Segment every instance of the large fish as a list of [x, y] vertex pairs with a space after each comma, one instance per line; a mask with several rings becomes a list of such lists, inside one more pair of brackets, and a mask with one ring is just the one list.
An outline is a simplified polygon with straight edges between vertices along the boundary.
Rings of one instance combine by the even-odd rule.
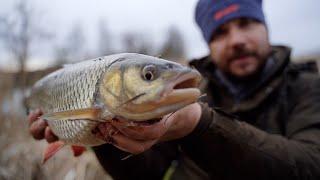
[[195, 70], [167, 60], [140, 54], [128, 53], [112, 55], [68, 65], [46, 76], [40, 80], [32, 87], [31, 92], [26, 102], [28, 110], [33, 110], [37, 108], [41, 108], [44, 114], [42, 118], [46, 120], [54, 133], [61, 140], [49, 145], [43, 159], [46, 160], [61, 148], [65, 144], [73, 145], [73, 151], [79, 150], [79, 146], [94, 146], [102, 144], [106, 142], [96, 137], [92, 132], [100, 122], [106, 122], [112, 119], [125, 119], [138, 123], [160, 118], [185, 106], [194, 102], [198, 99], [200, 92], [197, 86], [200, 80], [200, 74]]

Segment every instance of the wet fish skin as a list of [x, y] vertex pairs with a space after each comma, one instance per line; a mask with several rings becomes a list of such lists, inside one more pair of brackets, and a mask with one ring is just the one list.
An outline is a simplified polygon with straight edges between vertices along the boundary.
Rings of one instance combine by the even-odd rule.
[[[94, 135], [91, 131], [101, 122], [105, 122], [115, 117], [120, 117], [136, 121], [141, 121], [159, 117], [183, 107], [195, 101], [201, 93], [195, 88], [188, 88], [179, 90], [175, 90], [175, 93], [171, 93], [176, 81], [183, 81], [191, 77], [193, 78], [191, 84], [197, 84], [200, 78], [200, 74], [194, 70], [182, 66], [176, 63], [153, 57], [139, 54], [125, 53], [107, 56], [70, 65], [50, 74], [39, 81], [35, 84], [27, 101], [28, 108], [32, 109], [41, 108], [44, 113], [43, 118], [46, 119], [50, 127], [54, 133], [61, 140], [67, 144], [85, 146], [93, 146], [106, 143]], [[150, 81], [143, 78], [143, 72], [149, 66], [153, 67], [155, 71], [153, 75], [154, 80]], [[169, 98], [168, 93], [173, 94]]]

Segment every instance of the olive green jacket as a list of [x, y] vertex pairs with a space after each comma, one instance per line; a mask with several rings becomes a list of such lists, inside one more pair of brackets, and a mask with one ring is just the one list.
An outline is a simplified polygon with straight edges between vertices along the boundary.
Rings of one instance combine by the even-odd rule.
[[214, 66], [208, 56], [190, 63], [201, 72], [204, 78], [202, 86], [204, 92], [208, 95], [203, 99], [202, 108], [202, 115], [199, 123], [193, 132], [186, 137], [175, 141], [158, 144], [144, 153], [132, 157], [126, 160], [120, 160], [127, 154], [109, 145], [104, 145], [94, 148], [97, 156], [102, 165], [111, 176], [116, 179], [215, 179], [219, 180], [230, 179], [320, 179], [320, 81], [314, 64], [303, 64], [299, 65], [290, 63], [290, 50], [285, 47], [273, 47], [272, 56], [276, 63], [263, 82], [258, 82], [248, 88], [248, 96], [235, 103], [233, 96], [213, 77]]

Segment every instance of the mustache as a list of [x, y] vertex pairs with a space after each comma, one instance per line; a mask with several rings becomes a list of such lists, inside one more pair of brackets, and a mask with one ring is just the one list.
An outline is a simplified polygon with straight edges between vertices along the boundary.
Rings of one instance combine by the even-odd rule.
[[258, 58], [259, 58], [257, 53], [254, 51], [246, 49], [238, 49], [236, 50], [232, 53], [228, 59], [228, 62], [230, 62], [234, 60], [235, 59], [241, 58], [247, 56], [252, 56]]

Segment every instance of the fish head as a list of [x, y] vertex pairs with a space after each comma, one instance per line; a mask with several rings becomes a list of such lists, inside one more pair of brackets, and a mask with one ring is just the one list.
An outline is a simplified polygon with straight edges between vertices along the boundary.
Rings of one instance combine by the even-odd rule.
[[143, 121], [158, 118], [175, 111], [183, 107], [196, 101], [200, 95], [200, 90], [197, 88], [201, 79], [201, 76], [199, 72], [193, 69], [174, 62], [155, 57], [138, 54], [129, 54], [117, 62], [113, 63], [108, 69], [105, 74], [100, 85], [100, 92], [102, 99], [108, 110], [117, 116], [135, 121]]

